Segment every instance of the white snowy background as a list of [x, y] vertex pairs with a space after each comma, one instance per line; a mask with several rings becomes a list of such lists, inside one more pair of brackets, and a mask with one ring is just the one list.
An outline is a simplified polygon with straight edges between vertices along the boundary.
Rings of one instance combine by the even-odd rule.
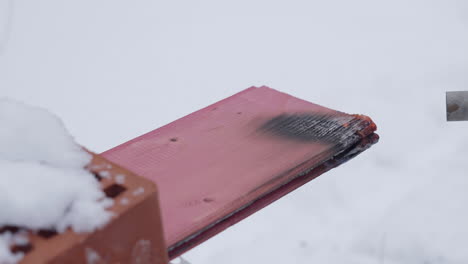
[[0, 0], [0, 97], [6, 96], [49, 109], [61, 117], [78, 142], [95, 151], [103, 151], [253, 85], [267, 85], [307, 100], [350, 113], [362, 113], [371, 116], [378, 125], [381, 142], [357, 158], [317, 179], [183, 256], [193, 264], [248, 263], [417, 264], [468, 264], [468, 123], [446, 123], [445, 118], [445, 90], [468, 90], [468, 0], [339, 0], [323, 1], [301, 0], [239, 0], [235, 1], [197, 0], [149, 1], [95, 0], [66, 1], [56, 0]]

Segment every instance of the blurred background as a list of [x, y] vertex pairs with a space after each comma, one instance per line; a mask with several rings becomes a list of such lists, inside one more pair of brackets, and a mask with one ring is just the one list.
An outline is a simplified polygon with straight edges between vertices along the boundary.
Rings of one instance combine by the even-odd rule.
[[371, 116], [378, 125], [381, 142], [352, 161], [326, 174], [186, 254], [184, 258], [193, 264], [270, 263], [392, 264], [397, 263], [420, 264], [468, 264], [468, 122], [449, 123], [445, 122], [445, 91], [468, 90], [468, 0], [354, 0], [315, 1], [311, 0], [244, 0], [230, 1], [196, 0], [155, 1], [145, 0], [121, 1], [0, 0], [0, 95], [47, 108], [59, 115], [79, 143], [97, 152], [101, 152], [249, 87], [266, 85], [309, 101], [349, 113], [361, 113]]

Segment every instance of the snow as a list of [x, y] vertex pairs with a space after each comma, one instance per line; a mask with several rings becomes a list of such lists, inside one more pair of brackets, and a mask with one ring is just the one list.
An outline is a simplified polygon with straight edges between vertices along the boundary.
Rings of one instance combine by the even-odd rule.
[[[0, 167], [0, 207], [3, 211], [0, 215], [0, 227], [7, 226], [19, 226], [34, 230], [43, 229], [54, 229], [63, 233], [68, 227], [77, 232], [89, 232], [101, 227], [110, 220], [111, 213], [106, 210], [113, 202], [106, 198], [94, 176], [84, 168], [90, 162], [91, 156], [75, 143], [59, 119], [44, 109], [34, 107], [3, 98], [0, 101]], [[17, 243], [26, 243], [19, 235], [10, 235], [2, 235], [0, 262], [5, 261], [12, 257], [7, 252], [9, 239]]]
[[0, 158], [2, 161], [27, 162], [31, 161], [38, 162], [43, 162], [55, 167], [78, 169], [82, 168], [90, 161], [90, 156], [83, 151], [73, 140], [67, 132], [61, 121], [55, 116], [42, 109], [32, 107], [13, 101], [4, 98], [0, 98], [0, 119], [2, 126], [0, 129]]
[[[35, 1], [16, 1], [7, 45], [0, 54], [0, 94], [45, 107], [59, 114], [78, 141], [89, 148], [104, 151], [250, 86], [266, 85], [310, 101], [346, 112], [368, 114], [378, 124], [381, 142], [343, 166], [331, 171], [189, 252], [183, 257], [191, 263], [255, 263], [406, 264], [425, 263], [449, 264], [467, 263], [468, 227], [467, 163], [468, 157], [468, 122], [446, 123], [445, 118], [445, 91], [468, 90], [468, 2], [463, 0], [406, 0], [384, 1], [362, 0], [306, 1], [247, 0], [229, 1], [157, 1], [141, 0], [131, 4], [126, 1], [77, 1], [68, 4], [58, 0]], [[0, 0], [0, 28], [7, 8], [6, 0]]]
[[124, 184], [125, 182], [125, 175], [121, 174], [117, 175], [116, 174], [115, 179], [116, 183], [120, 184]]
[[123, 198], [120, 200], [120, 204], [124, 206], [128, 205], [130, 201], [128, 198]]
[[9, 245], [13, 242], [13, 235], [7, 232], [8, 233], [0, 234], [0, 263], [5, 264], [14, 264], [18, 262], [23, 256], [21, 253], [17, 254], [11, 254]]
[[151, 241], [149, 240], [142, 239], [137, 241], [131, 250], [131, 262], [137, 264], [141, 264], [150, 263], [154, 262], [153, 258], [155, 258], [153, 249], [154, 249]]
[[137, 196], [141, 195], [145, 192], [144, 187], [139, 187], [132, 192], [133, 196]]
[[102, 260], [100, 256], [96, 251], [91, 248], [87, 248], [85, 249], [86, 259], [86, 264], [97, 264], [101, 262], [102, 262]]
[[182, 257], [180, 257], [170, 262], [170, 264], [190, 264], [189, 262]]
[[109, 178], [110, 176], [110, 172], [108, 171], [101, 171], [99, 172], [99, 176], [100, 176], [104, 178]]

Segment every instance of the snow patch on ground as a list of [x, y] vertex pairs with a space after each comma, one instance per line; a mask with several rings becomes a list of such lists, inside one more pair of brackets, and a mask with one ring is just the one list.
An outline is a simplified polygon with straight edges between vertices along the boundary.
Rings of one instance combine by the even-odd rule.
[[[60, 119], [43, 109], [29, 106], [7, 99], [0, 99], [0, 207], [2, 211], [0, 215], [0, 226], [19, 226], [34, 230], [39, 229], [54, 229], [63, 233], [68, 227], [77, 232], [89, 232], [101, 227], [108, 222], [112, 215], [104, 209], [112, 205], [112, 201], [106, 198], [94, 176], [83, 168], [91, 161], [91, 156], [75, 143], [73, 139], [66, 130]], [[7, 232], [0, 237], [0, 263], [7, 262], [13, 262], [22, 256], [9, 254], [9, 246], [15, 236]]]

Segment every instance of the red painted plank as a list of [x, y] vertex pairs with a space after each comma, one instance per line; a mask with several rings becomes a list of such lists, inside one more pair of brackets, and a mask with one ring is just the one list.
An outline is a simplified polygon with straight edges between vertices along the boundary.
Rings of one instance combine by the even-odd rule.
[[307, 102], [266, 87], [253, 87], [160, 128], [141, 136], [103, 153], [106, 158], [132, 171], [156, 182], [159, 189], [165, 235], [171, 257], [175, 257], [251, 214], [329, 169], [347, 160], [375, 142], [378, 137], [373, 133], [376, 127], [368, 117], [349, 115]]

